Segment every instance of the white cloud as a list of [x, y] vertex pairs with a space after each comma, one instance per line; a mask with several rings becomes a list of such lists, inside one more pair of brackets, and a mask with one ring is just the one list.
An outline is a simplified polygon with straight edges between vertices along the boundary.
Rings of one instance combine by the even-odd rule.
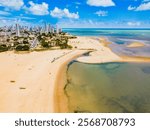
[[150, 10], [150, 2], [146, 3], [144, 3], [137, 7], [135, 11], [139, 11]]
[[0, 11], [0, 15], [10, 15], [10, 13], [5, 11]]
[[109, 14], [107, 13], [109, 12], [100, 10], [95, 13], [96, 14], [99, 16], [107, 16]]
[[0, 0], [0, 6], [1, 6], [12, 9], [17, 10], [19, 10], [24, 4], [23, 0]]
[[111, 0], [87, 0], [87, 4], [91, 6], [99, 6], [106, 7], [111, 6], [115, 6], [115, 3]]
[[[128, 8], [128, 10], [139, 11], [143, 11], [150, 10], [150, 2], [148, 2], [140, 4], [138, 7], [132, 7], [131, 4]], [[150, 1], [150, 0], [144, 0], [146, 1]], [[143, 2], [144, 2], [144, 1], [143, 0]]]
[[35, 15], [45, 15], [49, 14], [48, 8], [48, 4], [44, 2], [41, 3], [43, 4], [37, 4], [32, 1], [29, 1], [29, 3], [30, 7], [28, 7], [24, 6], [24, 8], [26, 11]]
[[78, 12], [76, 13], [72, 13], [66, 8], [62, 9], [64, 10], [57, 8], [59, 7], [55, 7], [54, 10], [51, 11], [50, 14], [52, 17], [61, 18], [67, 18], [78, 19], [79, 17]]
[[150, 27], [150, 23], [149, 20], [143, 21], [128, 21], [122, 20], [120, 19], [119, 21], [113, 20], [107, 20], [107, 21], [92, 19], [59, 19], [57, 23], [57, 25], [62, 27], [63, 28], [148, 28]]
[[137, 8], [130, 5], [128, 8], [128, 10], [135, 10]]
[[127, 25], [132, 26], [140, 26], [142, 24], [139, 22], [127, 22]]

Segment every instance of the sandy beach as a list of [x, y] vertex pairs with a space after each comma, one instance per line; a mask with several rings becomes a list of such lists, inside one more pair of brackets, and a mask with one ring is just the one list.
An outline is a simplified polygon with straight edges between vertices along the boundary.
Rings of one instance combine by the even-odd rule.
[[[70, 61], [70, 60], [78, 55], [85, 53], [87, 51], [73, 50], [75, 51], [69, 50], [52, 50], [54, 51], [35, 52], [23, 54], [16, 54], [12, 52], [6, 52], [0, 53], [1, 64], [0, 67], [0, 86], [1, 84], [0, 91], [0, 104], [1, 102], [0, 108], [0, 112], [54, 112], [54, 91], [55, 87], [56, 79], [58, 76], [59, 69]], [[57, 82], [59, 82], [59, 79], [57, 79]]]
[[[81, 56], [78, 58], [76, 60], [83, 63], [98, 63], [115, 62], [150, 62], [150, 58], [140, 57], [135, 57], [123, 56], [119, 56], [113, 52], [112, 51], [108, 46], [108, 44], [112, 44], [106, 38], [102, 37], [98, 40], [94, 38], [86, 37], [78, 37], [78, 38], [71, 41], [70, 40], [70, 45], [77, 49], [82, 49], [87, 50], [85, 49], [90, 49], [93, 51], [89, 53], [89, 56]], [[131, 45], [137, 48], [137, 42], [135, 45], [135, 43]], [[139, 43], [138, 46], [139, 48]]]
[[[116, 62], [150, 62], [150, 58], [126, 57], [127, 56], [121, 57], [112, 52], [111, 49], [105, 46], [105, 43], [101, 44], [102, 41], [106, 43], [106, 40], [102, 38], [100, 42], [94, 38], [86, 37], [77, 37], [77, 39], [73, 39], [69, 40], [69, 44], [73, 46], [73, 50], [53, 50], [37, 52], [33, 52], [21, 54], [17, 54], [11, 51], [5, 52], [0, 53], [0, 61], [1, 59], [0, 72], [0, 112], [67, 112], [67, 100], [64, 93], [64, 86], [66, 81], [65, 78], [65, 73], [67, 68], [67, 64], [74, 59], [80, 62], [87, 63], [93, 63]], [[84, 56], [83, 54], [89, 52], [89, 56]]]

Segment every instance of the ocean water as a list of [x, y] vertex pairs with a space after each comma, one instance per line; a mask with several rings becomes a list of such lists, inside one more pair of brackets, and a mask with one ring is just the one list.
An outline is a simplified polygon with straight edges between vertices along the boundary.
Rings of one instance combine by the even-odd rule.
[[[144, 57], [150, 57], [150, 29], [111, 29], [89, 28], [70, 28], [68, 29], [63, 29], [64, 31], [69, 33], [73, 35], [84, 36], [88, 36], [101, 37], [101, 36], [109, 38], [107, 39], [113, 43], [108, 46], [113, 50], [111, 51], [113, 51], [119, 55], [137, 56]], [[133, 42], [140, 42], [145, 44], [145, 46], [144, 47], [136, 48], [128, 48], [127, 45]]]
[[68, 99], [68, 103], [69, 103], [68, 107], [70, 112], [93, 112], [120, 113], [124, 112], [139, 113], [143, 113], [150, 112], [150, 63], [116, 63], [94, 64], [86, 64], [75, 62], [69, 66], [67, 73], [68, 84], [65, 88], [65, 93]]
[[121, 29], [113, 28], [115, 29], [103, 28], [104, 29], [100, 28], [66, 28], [62, 29], [66, 32], [67, 32], [73, 35], [86, 36], [106, 36], [110, 37], [109, 36], [113, 37], [122, 38], [132, 39], [136, 37], [136, 39], [141, 39], [146, 40], [144, 39], [150, 40], [150, 29]]

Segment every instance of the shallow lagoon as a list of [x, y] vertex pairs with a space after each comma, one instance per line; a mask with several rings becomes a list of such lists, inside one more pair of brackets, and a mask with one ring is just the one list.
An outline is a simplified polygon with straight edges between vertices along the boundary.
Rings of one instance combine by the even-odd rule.
[[[113, 53], [114, 52], [119, 55], [124, 56], [128, 56], [145, 57], [150, 57], [150, 29], [134, 28], [121, 28], [123, 29], [115, 28], [65, 28], [63, 30], [73, 35], [82, 36], [87, 36], [102, 37], [106, 37], [113, 43], [108, 46], [112, 49]], [[145, 44], [145, 46], [143, 47], [131, 48], [125, 47], [129, 44], [133, 42], [140, 42]]]
[[67, 72], [68, 82], [67, 86], [65, 88], [65, 93], [68, 99], [69, 109], [70, 112], [150, 112], [150, 63], [115, 63], [95, 64], [97, 65], [91, 64], [85, 64], [77, 62], [74, 62], [74, 63], [70, 65]]

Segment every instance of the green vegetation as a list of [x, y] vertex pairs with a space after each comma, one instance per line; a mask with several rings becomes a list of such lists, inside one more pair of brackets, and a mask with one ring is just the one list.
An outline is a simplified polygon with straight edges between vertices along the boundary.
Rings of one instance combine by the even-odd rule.
[[72, 49], [72, 46], [70, 45], [68, 45], [68, 49]]
[[1, 44], [0, 47], [0, 52], [8, 51], [10, 47], [5, 44]]
[[15, 32], [10, 35], [12, 36], [8, 36], [4, 39], [1, 37], [2, 40], [0, 44], [0, 52], [11, 50], [20, 51], [29, 51], [31, 47], [35, 50], [37, 49], [38, 50], [54, 49], [58, 48], [63, 49], [70, 49], [73, 47], [69, 45], [68, 44], [68, 40], [73, 38], [77, 38], [74, 36], [68, 35], [67, 36], [65, 32], [62, 32], [58, 34], [56, 33], [42, 33], [42, 34], [39, 32], [30, 32], [25, 30], [22, 36], [16, 36]]
[[20, 44], [16, 46], [15, 50], [18, 51], [29, 51], [30, 50], [30, 46], [26, 44]]
[[65, 36], [65, 33], [56, 34], [54, 33], [49, 33], [47, 34], [43, 33], [37, 37], [39, 41], [41, 46], [44, 48], [59, 47], [61, 49], [70, 49], [73, 47], [69, 45], [68, 44], [68, 39], [73, 38], [71, 37]]
[[50, 48], [49, 43], [42, 39], [41, 43], [42, 47], [47, 48], [49, 48], [49, 46]]
[[26, 40], [23, 40], [23, 44], [28, 44], [30, 43]]
[[11, 38], [7, 38], [6, 40], [6, 44], [0, 44], [0, 52], [11, 50], [22, 51], [29, 51], [30, 49], [30, 47], [29, 38], [25, 37], [21, 37], [15, 36]]

